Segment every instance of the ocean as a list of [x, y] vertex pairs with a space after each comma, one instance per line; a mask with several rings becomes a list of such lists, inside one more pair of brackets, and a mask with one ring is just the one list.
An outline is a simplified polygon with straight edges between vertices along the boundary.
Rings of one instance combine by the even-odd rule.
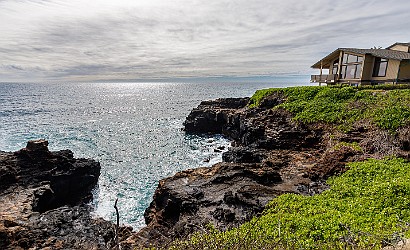
[[132, 225], [136, 231], [145, 225], [143, 215], [150, 202], [159, 180], [185, 169], [211, 165], [221, 161], [221, 153], [213, 150], [220, 146], [229, 147], [230, 142], [221, 136], [208, 136], [186, 135], [182, 130], [184, 121], [191, 109], [199, 105], [202, 100], [206, 100], [227, 97], [242, 97], [251, 96], [257, 89], [303, 85], [308, 85], [306, 80], [290, 79], [274, 83], [63, 83], [0, 83], [0, 151], [15, 151], [25, 147], [27, 141], [40, 138], [49, 140], [49, 150], [71, 149], [77, 158], [93, 158], [101, 163], [101, 174], [98, 185], [94, 191], [95, 214], [109, 220], [115, 220], [114, 202], [117, 197], [121, 224]]

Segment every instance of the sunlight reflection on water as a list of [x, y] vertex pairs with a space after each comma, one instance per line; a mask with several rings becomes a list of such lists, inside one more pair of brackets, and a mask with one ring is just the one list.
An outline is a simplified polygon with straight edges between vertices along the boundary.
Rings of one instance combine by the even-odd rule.
[[251, 96], [256, 89], [287, 86], [286, 84], [206, 83], [87, 83], [65, 84], [40, 84], [6, 83], [0, 85], [0, 151], [15, 151], [25, 146], [27, 140], [42, 138], [49, 140], [50, 150], [71, 149], [77, 157], [91, 158], [100, 161], [102, 168], [98, 186], [95, 190], [95, 198], [96, 214], [108, 219], [114, 219], [113, 201], [118, 197], [122, 223], [131, 224], [136, 230], [144, 225], [143, 214], [150, 202], [159, 180], [185, 169], [211, 165], [221, 160], [221, 153], [215, 153], [214, 149], [219, 146], [229, 147], [229, 141], [220, 136], [206, 137], [187, 135], [181, 130], [183, 121], [190, 111], [203, 100], [225, 97], [238, 97]]

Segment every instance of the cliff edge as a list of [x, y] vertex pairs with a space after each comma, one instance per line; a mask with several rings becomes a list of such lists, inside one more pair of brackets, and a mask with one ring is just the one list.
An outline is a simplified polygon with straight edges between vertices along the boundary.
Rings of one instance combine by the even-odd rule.
[[[233, 98], [204, 101], [189, 114], [184, 124], [186, 133], [216, 133], [224, 135], [232, 140], [232, 147], [223, 154], [223, 162], [208, 168], [200, 168], [183, 171], [171, 177], [161, 180], [150, 205], [145, 212], [146, 227], [137, 234], [138, 239], [144, 246], [155, 245], [164, 246], [176, 239], [183, 239], [195, 232], [205, 232], [210, 224], [216, 229], [224, 231], [236, 227], [261, 213], [269, 201], [284, 193], [292, 193], [308, 196], [320, 193], [327, 189], [326, 178], [346, 171], [346, 162], [362, 161], [371, 158], [381, 159], [386, 156], [397, 156], [409, 159], [410, 128], [408, 123], [393, 132], [379, 127], [367, 119], [359, 119], [348, 124], [348, 130], [341, 127], [348, 118], [336, 122], [316, 121], [310, 122], [298, 121], [294, 112], [285, 107], [290, 96], [280, 89], [276, 89], [257, 99], [257, 106], [254, 98]], [[365, 110], [366, 106], [356, 107]], [[362, 105], [357, 101], [352, 104]]]

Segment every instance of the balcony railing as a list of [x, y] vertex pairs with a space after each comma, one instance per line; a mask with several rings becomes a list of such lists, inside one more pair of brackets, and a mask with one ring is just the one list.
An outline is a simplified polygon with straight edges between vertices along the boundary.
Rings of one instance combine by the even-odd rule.
[[336, 74], [331, 74], [327, 75], [323, 74], [321, 75], [311, 75], [311, 82], [328, 83], [335, 83], [336, 81]]

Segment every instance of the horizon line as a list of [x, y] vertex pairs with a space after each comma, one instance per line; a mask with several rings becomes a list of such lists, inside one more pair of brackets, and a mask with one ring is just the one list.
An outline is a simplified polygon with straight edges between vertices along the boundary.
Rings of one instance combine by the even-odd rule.
[[25, 81], [27, 80], [22, 80], [0, 81], [0, 84], [5, 83], [105, 83], [109, 82], [116, 83], [152, 83], [159, 82], [163, 83], [170, 82], [168, 83], [185, 82], [219, 82], [240, 82], [244, 81], [263, 82], [268, 82], [272, 80], [285, 79], [298, 79], [300, 80], [306, 78], [307, 82], [310, 82], [310, 75], [306, 74], [293, 74], [287, 75], [283, 75], [273, 76], [266, 76], [261, 75], [257, 76], [221, 76], [199, 77], [186, 77], [164, 78], [133, 79], [110, 79], [88, 80], [60, 80], [56, 79]]

